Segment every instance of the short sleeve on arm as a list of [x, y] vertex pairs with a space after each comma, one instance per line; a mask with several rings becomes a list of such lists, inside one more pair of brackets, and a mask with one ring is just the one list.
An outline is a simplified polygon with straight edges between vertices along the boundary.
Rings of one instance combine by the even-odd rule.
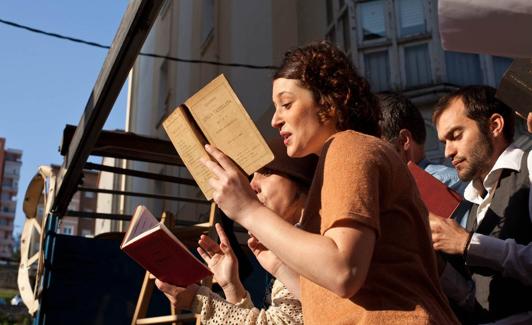
[[324, 157], [323, 166], [323, 183], [321, 191], [321, 229], [322, 233], [333, 227], [354, 227], [361, 224], [374, 230], [378, 236], [380, 229], [379, 218], [380, 208], [379, 204], [380, 188], [380, 165], [384, 159], [379, 159], [380, 145], [375, 138], [348, 131], [339, 133], [331, 141], [327, 142], [322, 153]]

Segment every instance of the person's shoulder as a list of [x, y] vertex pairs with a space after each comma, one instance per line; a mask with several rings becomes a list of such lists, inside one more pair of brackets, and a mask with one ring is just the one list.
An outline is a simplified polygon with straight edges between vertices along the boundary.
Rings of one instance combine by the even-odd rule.
[[397, 161], [399, 158], [390, 144], [376, 137], [351, 130], [345, 130], [337, 133], [329, 138], [323, 149], [322, 154], [329, 161], [335, 161], [340, 160], [344, 164], [381, 164], [385, 161]]
[[335, 149], [339, 148], [364, 149], [367, 151], [375, 151], [387, 146], [387, 143], [379, 138], [352, 130], [347, 130], [338, 132], [329, 138], [330, 147]]

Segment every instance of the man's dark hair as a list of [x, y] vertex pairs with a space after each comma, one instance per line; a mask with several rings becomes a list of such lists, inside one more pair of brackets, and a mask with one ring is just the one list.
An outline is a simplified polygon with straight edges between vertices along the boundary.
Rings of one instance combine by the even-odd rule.
[[487, 136], [489, 133], [489, 121], [492, 115], [496, 113], [500, 114], [504, 120], [503, 134], [505, 139], [509, 144], [513, 141], [514, 133], [515, 118], [513, 110], [495, 97], [496, 89], [489, 86], [479, 85], [481, 86], [467, 86], [459, 89], [440, 98], [435, 108], [433, 115], [433, 122], [436, 124], [441, 114], [456, 100], [461, 99], [464, 103], [466, 115], [470, 119], [474, 120], [482, 133]]
[[390, 141], [398, 137], [401, 129], [407, 129], [412, 135], [414, 141], [419, 144], [424, 144], [426, 136], [425, 122], [420, 112], [409, 99], [401, 94], [394, 92], [382, 92], [377, 94], [382, 112], [382, 119], [379, 123], [381, 128], [381, 134], [386, 140]]

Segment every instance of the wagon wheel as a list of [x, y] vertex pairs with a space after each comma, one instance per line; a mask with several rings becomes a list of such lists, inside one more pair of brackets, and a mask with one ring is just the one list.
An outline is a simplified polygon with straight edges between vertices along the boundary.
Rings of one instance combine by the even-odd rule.
[[50, 166], [41, 166], [36, 174], [31, 181], [26, 191], [23, 206], [23, 210], [26, 216], [26, 219], [21, 237], [21, 245], [20, 249], [21, 257], [17, 281], [22, 300], [32, 315], [39, 309], [39, 302], [40, 282], [43, 270], [44, 262], [43, 248], [44, 238], [43, 232], [47, 217], [49, 211], [53, 200], [53, 194], [56, 178]]

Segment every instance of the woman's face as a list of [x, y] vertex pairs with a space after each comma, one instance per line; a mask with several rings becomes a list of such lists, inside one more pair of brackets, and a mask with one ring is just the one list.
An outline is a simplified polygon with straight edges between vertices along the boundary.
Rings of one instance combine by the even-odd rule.
[[272, 210], [287, 221], [293, 224], [297, 223], [299, 221], [300, 213], [303, 203], [299, 207], [296, 201], [300, 196], [298, 193], [298, 188], [295, 182], [284, 176], [273, 173], [259, 171], [254, 173], [254, 175], [250, 184], [252, 188], [257, 194], [259, 201], [268, 208]]
[[337, 132], [336, 127], [336, 120], [333, 116], [324, 122], [321, 122], [318, 117], [319, 106], [315, 100], [311, 91], [300, 86], [298, 80], [292, 79], [278, 78], [273, 81], [272, 97], [275, 108], [275, 112], [271, 122], [272, 126], [279, 129], [281, 137], [283, 137], [288, 156], [293, 157], [303, 157], [313, 153], [319, 155], [326, 140], [333, 134]]

